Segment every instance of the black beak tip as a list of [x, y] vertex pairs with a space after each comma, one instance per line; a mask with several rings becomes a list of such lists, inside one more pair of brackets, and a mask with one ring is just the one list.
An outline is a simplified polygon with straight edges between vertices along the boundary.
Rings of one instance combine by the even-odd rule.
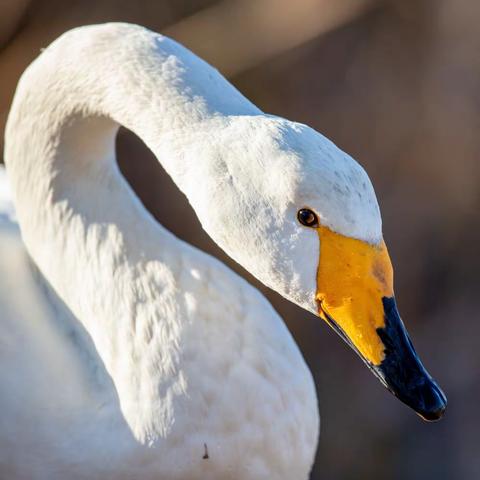
[[383, 379], [389, 390], [404, 403], [410, 407], [421, 417], [425, 420], [431, 422], [440, 420], [444, 415], [448, 403], [445, 395], [425, 369], [417, 355], [397, 310], [395, 299], [383, 297], [383, 301], [385, 316], [385, 327], [376, 330], [385, 347], [385, 357], [378, 369], [379, 376]]
[[417, 413], [425, 420], [429, 422], [439, 421], [445, 414], [447, 403], [446, 397], [440, 388], [432, 381], [425, 384], [420, 393], [420, 397], [423, 401], [422, 407], [416, 409]]

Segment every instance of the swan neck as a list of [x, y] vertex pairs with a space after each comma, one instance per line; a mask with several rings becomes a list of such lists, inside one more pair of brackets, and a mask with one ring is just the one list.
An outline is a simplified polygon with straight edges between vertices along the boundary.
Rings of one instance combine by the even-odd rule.
[[[153, 376], [141, 375], [142, 371], [161, 371], [151, 366], [161, 357], [175, 371], [180, 341], [178, 324], [184, 316], [174, 308], [177, 292], [181, 291], [181, 264], [189, 261], [193, 249], [180, 242], [153, 220], [120, 174], [115, 158], [115, 137], [120, 124], [138, 135], [153, 152], [180, 187], [188, 176], [192, 157], [186, 154], [198, 136], [208, 135], [207, 125], [218, 116], [252, 114], [259, 111], [212, 68], [175, 42], [137, 26], [122, 24], [107, 24], [100, 26], [83, 27], [66, 33], [45, 50], [23, 75], [19, 83], [7, 124], [5, 158], [23, 239], [29, 253], [48, 282], [92, 337], [103, 363], [114, 380], [126, 416], [134, 425], [138, 418], [151, 418], [138, 412], [139, 405], [154, 405], [157, 389], [143, 384], [156, 381]], [[152, 402], [137, 398], [145, 389], [152, 397]], [[152, 341], [160, 330], [163, 341], [160, 346]]]

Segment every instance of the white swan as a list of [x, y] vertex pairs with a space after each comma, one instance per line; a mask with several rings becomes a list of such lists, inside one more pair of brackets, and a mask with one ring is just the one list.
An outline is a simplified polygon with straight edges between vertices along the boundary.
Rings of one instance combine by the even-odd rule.
[[441, 417], [446, 399], [417, 360], [396, 311], [392, 289], [391, 266], [382, 240], [379, 210], [369, 178], [357, 163], [318, 133], [305, 126], [262, 113], [209, 66], [175, 42], [137, 26], [122, 24], [82, 27], [64, 34], [43, 52], [21, 77], [7, 124], [5, 158], [23, 242], [33, 262], [28, 261], [14, 228], [3, 227], [1, 239], [0, 340], [0, 472], [8, 479], [307, 479], [319, 436], [317, 403], [311, 375], [282, 321], [261, 294], [219, 262], [179, 240], [152, 219], [121, 176], [115, 162], [114, 139], [120, 123], [142, 137], [189, 200], [206, 230], [223, 249], [270, 287], [310, 311], [319, 313], [350, 343], [387, 387], [429, 420]]

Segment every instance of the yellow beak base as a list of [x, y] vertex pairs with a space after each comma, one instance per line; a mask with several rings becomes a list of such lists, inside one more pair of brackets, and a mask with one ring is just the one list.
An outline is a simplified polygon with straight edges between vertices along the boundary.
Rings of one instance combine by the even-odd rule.
[[393, 297], [393, 271], [387, 249], [383, 241], [378, 245], [374, 245], [338, 234], [326, 227], [321, 226], [317, 229], [321, 247], [320, 259], [317, 274], [317, 290], [316, 299], [318, 303], [320, 316], [326, 320], [330, 317], [336, 322], [364, 359], [374, 365], [379, 365], [384, 358], [384, 346], [376, 330], [385, 327], [384, 311], [382, 297]]

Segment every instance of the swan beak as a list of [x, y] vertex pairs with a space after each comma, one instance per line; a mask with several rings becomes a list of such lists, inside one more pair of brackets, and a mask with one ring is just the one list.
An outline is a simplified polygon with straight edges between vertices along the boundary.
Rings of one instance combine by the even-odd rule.
[[425, 369], [417, 355], [398, 312], [393, 291], [393, 270], [385, 243], [374, 245], [338, 234], [324, 226], [317, 228], [321, 247], [317, 278], [317, 289], [316, 298], [319, 315], [351, 346], [388, 390], [419, 414], [424, 420], [433, 421], [440, 419], [444, 414], [447, 402], [445, 395]]

